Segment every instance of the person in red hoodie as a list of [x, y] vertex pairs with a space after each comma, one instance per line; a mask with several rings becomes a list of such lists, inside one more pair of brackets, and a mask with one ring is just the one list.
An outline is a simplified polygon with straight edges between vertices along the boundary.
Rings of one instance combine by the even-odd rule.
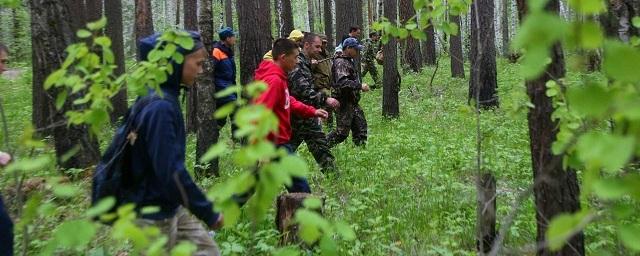
[[[296, 67], [299, 50], [298, 45], [294, 42], [288, 39], [281, 38], [274, 42], [272, 51], [273, 61], [262, 61], [255, 73], [255, 80], [262, 81], [267, 84], [267, 89], [253, 102], [256, 104], [261, 104], [273, 111], [279, 121], [278, 131], [269, 135], [268, 139], [279, 147], [285, 148], [291, 154], [293, 154], [293, 150], [289, 143], [291, 137], [292, 131], [290, 120], [292, 114], [302, 118], [315, 118], [313, 117], [327, 118], [328, 114], [325, 110], [306, 105], [288, 94], [288, 73]], [[308, 182], [303, 177], [294, 177], [292, 186], [287, 188], [289, 192], [300, 192], [311, 193]]]

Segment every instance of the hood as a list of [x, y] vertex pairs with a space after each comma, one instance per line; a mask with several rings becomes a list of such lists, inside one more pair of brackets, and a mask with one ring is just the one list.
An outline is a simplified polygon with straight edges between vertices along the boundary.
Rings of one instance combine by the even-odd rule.
[[232, 49], [222, 42], [220, 41], [218, 41], [214, 44], [213, 48], [217, 48], [224, 52], [228, 57], [233, 57], [234, 55], [233, 49]]
[[[173, 94], [174, 96], [178, 96], [182, 79], [182, 75], [183, 63], [180, 64], [171, 59], [171, 64], [173, 67], [173, 73], [170, 74], [165, 82], [160, 85], [163, 91]], [[156, 33], [142, 39], [138, 43], [138, 59], [141, 61], [148, 61], [149, 54], [156, 46], [160, 41], [161, 33]], [[190, 31], [186, 31], [194, 42], [194, 47], [191, 49], [186, 49], [178, 46], [176, 51], [185, 56], [198, 50], [203, 47], [204, 47], [199, 33]]]
[[287, 77], [283, 69], [277, 65], [272, 61], [267, 60], [263, 60], [260, 64], [255, 73], [255, 80], [264, 80], [268, 77], [273, 76], [277, 76], [282, 79], [286, 81]]

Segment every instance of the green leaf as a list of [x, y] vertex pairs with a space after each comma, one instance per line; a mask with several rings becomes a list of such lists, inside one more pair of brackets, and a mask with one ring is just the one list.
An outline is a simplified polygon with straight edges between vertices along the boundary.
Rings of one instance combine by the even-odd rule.
[[101, 215], [101, 214], [105, 213], [109, 210], [115, 205], [116, 201], [114, 197], [108, 197], [101, 200], [95, 205], [86, 211], [85, 214], [88, 218], [90, 218]]
[[589, 212], [582, 211], [574, 214], [570, 214], [564, 213], [556, 216], [552, 220], [546, 233], [546, 237], [549, 244], [549, 248], [554, 251], [561, 249], [566, 242], [570, 237], [577, 228], [581, 228], [580, 226], [583, 221]]
[[308, 197], [310, 198], [306, 198], [303, 202], [303, 206], [308, 209], [320, 209], [322, 206], [322, 202], [319, 198], [313, 197]]
[[56, 229], [54, 233], [54, 239], [50, 241], [61, 246], [68, 247], [76, 248], [74, 247], [83, 247], [93, 240], [94, 234], [95, 236], [97, 230], [94, 224], [87, 220], [73, 220], [62, 223]]
[[619, 235], [620, 239], [625, 246], [633, 251], [637, 252], [640, 251], [640, 227], [637, 225], [624, 225], [619, 227]]
[[9, 174], [19, 171], [28, 172], [45, 169], [46, 166], [53, 162], [51, 156], [47, 155], [43, 155], [38, 157], [30, 159], [27, 158], [23, 159], [16, 160], [9, 165], [6, 169], [6, 173]]
[[236, 109], [236, 105], [234, 104], [227, 104], [219, 108], [218, 108], [214, 114], [214, 116], [216, 119], [220, 119], [228, 116]]
[[329, 235], [325, 234], [321, 239], [319, 244], [322, 254], [320, 255], [331, 256], [338, 255], [337, 245], [336, 243]]
[[97, 38], [93, 41], [98, 45], [99, 45], [103, 47], [111, 47], [112, 42], [111, 39], [105, 36], [102, 36]]
[[175, 43], [179, 45], [181, 47], [188, 50], [192, 49], [194, 47], [194, 43], [193, 39], [189, 36], [179, 36], [175, 41]]
[[611, 78], [623, 82], [629, 82], [633, 83], [640, 80], [640, 62], [640, 51], [630, 46], [620, 42], [614, 41], [607, 41], [605, 44], [603, 67], [604, 72]]
[[280, 248], [273, 253], [273, 256], [299, 256], [300, 254], [300, 252], [294, 249], [290, 248]]
[[66, 90], [59, 91], [61, 92], [57, 94], [56, 99], [55, 105], [58, 110], [62, 109], [62, 108], [66, 101], [68, 94]]
[[584, 115], [591, 117], [599, 117], [605, 114], [612, 103], [612, 97], [606, 88], [600, 85], [591, 83], [584, 86], [569, 87], [567, 93], [568, 105], [574, 110]]
[[580, 39], [581, 46], [585, 49], [592, 50], [599, 49], [603, 42], [604, 38], [602, 30], [600, 26], [596, 23], [592, 21], [587, 21], [589, 22], [582, 23], [579, 30], [580, 35]]
[[219, 99], [219, 98], [223, 98], [231, 95], [235, 93], [237, 93], [239, 86], [230, 86], [219, 92], [216, 92], [215, 97]]
[[221, 156], [228, 148], [227, 144], [223, 142], [220, 142], [210, 147], [207, 151], [200, 159], [200, 163], [207, 163], [214, 159], [215, 158]]
[[89, 31], [84, 29], [81, 29], [77, 31], [76, 35], [78, 38], [82, 38], [82, 39], [91, 37], [92, 35], [93, 34]]
[[45, 90], [48, 90], [54, 85], [61, 80], [66, 73], [66, 70], [62, 69], [59, 69], [49, 75], [45, 81], [44, 86]]
[[279, 163], [280, 165], [281, 170], [284, 170], [288, 172], [291, 176], [300, 177], [306, 177], [306, 176], [308, 172], [308, 168], [305, 161], [301, 158], [297, 156], [291, 155], [290, 155], [281, 159]]
[[577, 11], [582, 14], [589, 15], [593, 15], [598, 14], [605, 11], [606, 9], [605, 1], [597, 0], [569, 0], [569, 5], [575, 9]]
[[633, 26], [637, 28], [640, 28], [640, 16], [635, 16], [637, 17], [633, 17], [632, 22]]
[[171, 250], [171, 256], [189, 256], [194, 255], [195, 251], [196, 253], [197, 248], [193, 243], [189, 242], [182, 241], [176, 246]]
[[626, 184], [617, 179], [599, 179], [594, 182], [593, 186], [593, 190], [596, 195], [601, 198], [606, 200], [610, 200], [617, 199], [623, 196], [628, 193], [628, 189]]
[[53, 186], [53, 194], [58, 197], [69, 198], [74, 196], [78, 194], [79, 193], [79, 189], [77, 187], [69, 185], [63, 184], [57, 184]]
[[352, 228], [347, 224], [343, 222], [336, 222], [334, 225], [336, 232], [342, 236], [344, 240], [351, 241], [352, 241], [356, 239], [356, 235]]
[[107, 22], [107, 20], [105, 16], [102, 16], [101, 19], [97, 20], [98, 21], [92, 22], [87, 24], [87, 28], [92, 31], [96, 31], [102, 29], [106, 26]]
[[579, 159], [588, 165], [594, 168], [599, 168], [601, 167], [610, 172], [615, 172], [626, 165], [633, 155], [635, 143], [635, 139], [633, 137], [596, 132], [592, 131], [581, 136], [576, 144], [576, 148]]

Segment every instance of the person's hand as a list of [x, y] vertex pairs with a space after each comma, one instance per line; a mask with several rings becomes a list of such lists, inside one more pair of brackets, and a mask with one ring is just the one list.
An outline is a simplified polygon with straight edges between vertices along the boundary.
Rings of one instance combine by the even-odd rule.
[[367, 92], [370, 91], [370, 88], [368, 84], [364, 83], [362, 85], [362, 90], [363, 92]]
[[10, 154], [4, 152], [0, 152], [0, 166], [4, 166], [8, 165], [12, 158]]
[[340, 105], [339, 101], [334, 98], [329, 97], [329, 98], [326, 99], [325, 103], [330, 107], [334, 109], [338, 108]]
[[325, 110], [321, 109], [317, 109], [315, 112], [315, 116], [320, 118], [324, 119], [328, 118], [328, 112]]
[[224, 224], [224, 218], [222, 213], [220, 213], [217, 220], [216, 221], [211, 227], [210, 225], [210, 229], [215, 230], [221, 229]]
[[311, 62], [312, 65], [315, 65], [319, 63], [318, 60], [314, 59], [312, 59]]

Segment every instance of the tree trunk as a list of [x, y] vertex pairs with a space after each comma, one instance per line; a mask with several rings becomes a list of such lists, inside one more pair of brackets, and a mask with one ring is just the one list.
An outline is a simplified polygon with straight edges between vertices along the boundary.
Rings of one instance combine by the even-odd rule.
[[240, 62], [241, 84], [247, 84], [253, 81], [253, 76], [256, 69], [261, 61], [264, 54], [271, 49], [273, 40], [271, 30], [271, 25], [270, 0], [255, 0], [253, 1], [237, 1], [237, 6], [239, 23], [240, 39]]
[[136, 46], [139, 40], [154, 33], [153, 20], [150, 0], [135, 0], [135, 36], [136, 42], [135, 40]]
[[[383, 87], [383, 116], [391, 118], [397, 118], [399, 115], [399, 100], [398, 95], [400, 86], [399, 83], [399, 75], [397, 65], [397, 40], [393, 38], [388, 41], [388, 42], [383, 49], [384, 54]], [[385, 16], [390, 22], [395, 23], [397, 19], [397, 7], [396, 0], [385, 0], [384, 6]]]
[[175, 4], [176, 6], [175, 25], [177, 27], [181, 26], [180, 25], [180, 14], [181, 4], [180, 0], [176, 0]]
[[490, 252], [496, 236], [496, 178], [490, 173], [485, 173], [478, 177], [477, 176], [476, 185], [478, 190], [477, 201], [477, 212], [478, 224], [479, 226], [477, 230], [477, 246], [481, 256]]
[[278, 38], [287, 38], [289, 34], [294, 28], [293, 14], [292, 11], [291, 0], [274, 0], [276, 19], [277, 20], [276, 25], [278, 29]]
[[[576, 173], [573, 169], [564, 170], [562, 162], [563, 155], [553, 155], [551, 147], [556, 138], [559, 129], [557, 123], [552, 117], [554, 110], [552, 99], [546, 96], [546, 82], [553, 79], [561, 79], [565, 74], [564, 56], [561, 44], [557, 43], [553, 47], [551, 53], [551, 62], [544, 73], [539, 78], [526, 82], [527, 93], [535, 108], [529, 108], [528, 121], [531, 153], [534, 176], [534, 193], [536, 210], [537, 232], [537, 242], [542, 243], [546, 240], [545, 236], [549, 222], [556, 216], [563, 213], [573, 213], [580, 210], [580, 191]], [[584, 255], [584, 232], [579, 232], [567, 241], [566, 245], [557, 252], [553, 252], [547, 247], [538, 250], [537, 255]], [[524, 0], [518, 0], [519, 20], [523, 19], [527, 12], [527, 8]], [[547, 5], [547, 9], [558, 13], [558, 0], [551, 0]]]
[[501, 30], [502, 36], [502, 53], [503, 57], [508, 57], [509, 55], [509, 46], [510, 42], [509, 27], [510, 1], [512, 0], [502, 0], [502, 7], [501, 26], [502, 32]]
[[437, 53], [436, 50], [436, 35], [435, 30], [430, 20], [428, 27], [425, 30], [427, 38], [424, 42], [423, 40], [422, 48], [423, 54], [422, 53], [424, 65], [431, 66], [437, 65], [436, 64]]
[[383, 16], [384, 4], [384, 0], [377, 0], [377, 16], [376, 20], [380, 20]]
[[324, 0], [324, 20], [325, 34], [327, 37], [328, 44], [327, 42], [328, 47], [327, 47], [329, 51], [333, 52], [333, 49], [335, 46], [334, 30], [332, 6], [333, 4], [333, 0]]
[[496, 51], [495, 46], [494, 7], [494, 0], [479, 0], [471, 6], [471, 66], [471, 77], [469, 85], [469, 102], [478, 103], [480, 107], [484, 108], [497, 107], [499, 104], [497, 93]]
[[225, 10], [226, 26], [231, 28], [235, 27], [233, 25], [233, 1], [231, 0], [225, 0]]
[[[32, 34], [37, 36], [32, 38], [33, 66], [33, 88], [44, 94], [42, 98], [37, 98], [43, 102], [34, 102], [34, 104], [46, 108], [46, 125], [52, 125], [52, 129], [56, 154], [59, 166], [65, 169], [72, 168], [86, 168], [95, 164], [99, 160], [100, 154], [97, 141], [91, 138], [86, 126], [67, 126], [65, 112], [78, 106], [72, 106], [75, 97], [69, 97], [61, 109], [57, 111], [54, 105], [54, 100], [57, 94], [54, 90], [45, 93], [42, 89], [47, 76], [60, 67], [65, 58], [65, 50], [68, 45], [75, 43], [75, 32], [72, 28], [85, 21], [83, 16], [74, 16], [70, 14], [70, 8], [77, 8], [75, 1], [60, 1], [30, 0], [31, 14]], [[65, 155], [70, 157], [66, 159]]]
[[341, 41], [343, 36], [349, 34], [350, 27], [355, 26], [362, 26], [363, 21], [362, 8], [362, 0], [335, 0], [336, 22], [336, 38]]
[[313, 0], [307, 0], [308, 13], [309, 27], [309, 32], [315, 33], [313, 32], [317, 31], [315, 29], [315, 20], [314, 7]]
[[[277, 201], [277, 214], [275, 220], [277, 229], [282, 235], [280, 242], [281, 245], [288, 245], [295, 244], [300, 242], [297, 236], [298, 230], [298, 226], [293, 223], [296, 211], [301, 208], [304, 208], [303, 204], [304, 200], [312, 196], [311, 194], [305, 193], [289, 193], [278, 196]], [[322, 213], [322, 206], [320, 209], [320, 213]]]
[[[419, 40], [415, 39], [409, 36], [402, 44], [404, 49], [403, 60], [404, 63], [408, 64], [409, 68], [415, 72], [420, 72], [422, 65], [422, 55], [420, 49], [420, 45]], [[400, 0], [400, 18], [402, 23], [406, 23], [410, 19], [416, 15], [415, 9], [413, 7], [413, 0]]]
[[[106, 34], [112, 39], [112, 45], [111, 47], [114, 54], [116, 67], [114, 74], [119, 76], [125, 72], [124, 40], [123, 35], [123, 25], [122, 4], [121, 0], [107, 0], [110, 2], [104, 6], [107, 20]], [[127, 91], [125, 87], [121, 91], [112, 98], [111, 102], [113, 106], [113, 110], [111, 113], [111, 120], [115, 123], [119, 118], [124, 116], [128, 108], [127, 95]]]
[[465, 77], [464, 66], [464, 61], [462, 43], [462, 32], [460, 24], [461, 24], [460, 20], [460, 16], [449, 15], [450, 22], [457, 24], [459, 28], [458, 35], [451, 35], [449, 39], [450, 48], [451, 68], [451, 73], [452, 77], [463, 78]]
[[[196, 113], [198, 106], [197, 97], [197, 90], [193, 89], [189, 89], [187, 93], [186, 114], [186, 132], [196, 132], [197, 126], [197, 113]], [[184, 29], [194, 31], [198, 30], [197, 7], [197, 0], [183, 0], [183, 19]]]
[[86, 14], [85, 19], [85, 23], [97, 21], [98, 20], [102, 17], [103, 13], [103, 1], [101, 0], [85, 0]]
[[[217, 143], [218, 133], [217, 123], [212, 114], [216, 111], [215, 96], [215, 87], [213, 83], [212, 67], [208, 66], [213, 62], [210, 58], [205, 64], [204, 72], [198, 76], [197, 81], [196, 91], [198, 107], [196, 111], [197, 115], [196, 135], [197, 139], [196, 146], [196, 173], [207, 176], [219, 176], [218, 159], [215, 159], [203, 166], [199, 163], [200, 159], [207, 151], [211, 146]], [[212, 52], [214, 27], [212, 22], [213, 18], [212, 0], [200, 0], [199, 29], [207, 52]]]
[[376, 21], [375, 18], [374, 12], [375, 14], [374, 1], [376, 0], [367, 0], [368, 16], [368, 24], [370, 25], [372, 24]]

